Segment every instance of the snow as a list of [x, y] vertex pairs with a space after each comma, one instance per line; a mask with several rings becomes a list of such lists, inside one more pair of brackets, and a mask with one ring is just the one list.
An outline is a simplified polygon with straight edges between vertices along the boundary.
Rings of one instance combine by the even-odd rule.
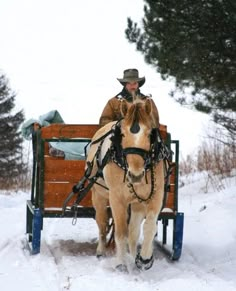
[[[142, 55], [136, 52], [134, 47], [128, 43], [124, 36], [124, 31], [128, 15], [138, 23], [143, 14], [143, 1], [131, 0], [110, 1], [106, 0], [97, 1], [55, 0], [48, 1], [10, 0], [1, 3], [0, 18], [0, 34], [4, 40], [3, 44], [0, 48], [1, 68], [9, 79], [11, 87], [16, 93], [16, 110], [24, 109], [26, 119], [35, 118], [52, 110], [58, 110], [66, 123], [97, 123], [102, 109], [109, 98], [120, 91], [121, 87], [116, 78], [121, 77], [124, 69], [134, 67], [138, 68], [141, 76], [146, 76], [146, 82], [142, 89], [144, 93], [151, 93], [159, 110], [161, 123], [166, 124], [173, 139], [180, 140], [181, 157], [194, 153], [207, 134], [207, 127], [211, 128], [208, 116], [182, 107], [169, 97], [169, 93], [173, 88], [173, 83], [162, 81], [153, 68], [145, 63]], [[139, 273], [132, 271], [128, 274], [123, 274], [113, 271], [116, 263], [112, 250], [104, 260], [97, 260], [95, 253], [97, 238], [97, 227], [94, 219], [79, 219], [76, 225], [72, 227], [72, 220], [55, 218], [44, 219], [40, 254], [31, 257], [27, 248], [25, 232], [26, 218], [26, 200], [30, 198], [30, 193], [19, 191], [11, 193], [0, 192], [0, 287], [2, 291], [25, 290], [23, 291], [107, 290], [178, 291], [236, 291], [236, 227], [235, 220], [236, 198], [236, 183], [235, 178], [224, 180], [218, 191], [210, 186], [206, 186], [204, 175], [198, 173], [183, 179], [185, 186], [179, 189], [179, 211], [185, 212], [184, 240], [182, 256], [178, 262], [171, 262], [156, 248], [154, 266], [147, 272]], [[27, 156], [30, 156], [31, 144], [29, 141], [26, 145]], [[105, 6], [107, 13], [103, 14]]]
[[116, 262], [113, 250], [108, 253], [107, 257], [102, 260], [98, 260], [95, 255], [97, 239], [97, 226], [93, 219], [78, 218], [77, 224], [73, 227], [71, 218], [50, 218], [44, 219], [44, 228], [42, 233], [40, 254], [31, 256], [27, 247], [25, 231], [26, 200], [30, 198], [30, 194], [20, 191], [9, 194], [2, 192], [0, 196], [0, 218], [1, 222], [0, 253], [0, 280], [1, 290], [6, 291], [20, 290], [29, 291], [99, 290], [138, 290], [147, 291], [151, 290], [166, 291], [172, 290], [181, 291], [189, 290], [194, 291], [236, 291], [236, 250], [235, 246], [236, 242], [235, 210], [236, 206], [236, 182], [234, 177], [223, 181], [224, 187], [219, 193], [210, 187], [205, 194], [205, 181], [204, 176], [198, 173], [190, 177], [183, 179], [185, 186], [179, 189], [179, 211], [185, 213], [184, 237], [182, 255], [178, 262], [170, 262], [159, 249], [155, 248], [155, 261], [153, 267], [148, 271], [139, 273], [135, 270], [127, 274], [120, 273], [114, 270]]

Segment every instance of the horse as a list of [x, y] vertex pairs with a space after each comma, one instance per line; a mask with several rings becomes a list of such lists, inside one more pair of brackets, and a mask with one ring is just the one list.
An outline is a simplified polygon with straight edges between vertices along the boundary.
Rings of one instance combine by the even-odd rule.
[[[122, 120], [111, 122], [102, 127], [97, 131], [92, 139], [91, 145], [87, 155], [87, 166], [91, 167], [91, 177], [97, 173], [100, 167], [99, 178], [92, 188], [92, 202], [96, 212], [96, 221], [99, 231], [98, 245], [96, 251], [97, 257], [105, 256], [106, 252], [106, 239], [108, 220], [107, 206], [110, 205], [115, 229], [115, 242], [117, 262], [116, 268], [121, 271], [128, 271], [127, 262], [131, 256], [138, 269], [147, 270], [151, 268], [154, 262], [153, 249], [153, 243], [157, 230], [157, 220], [162, 207], [164, 192], [164, 163], [161, 157], [159, 134], [155, 121], [152, 117], [152, 106], [149, 98], [145, 100], [137, 100], [131, 105], [124, 100], [121, 103]], [[143, 220], [143, 241], [139, 252], [138, 250], [141, 227]]]

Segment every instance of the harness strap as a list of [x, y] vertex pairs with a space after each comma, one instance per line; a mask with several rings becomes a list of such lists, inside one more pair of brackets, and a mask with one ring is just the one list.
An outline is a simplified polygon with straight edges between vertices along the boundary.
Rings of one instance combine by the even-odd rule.
[[90, 143], [92, 144], [89, 145], [92, 145], [104, 140], [105, 138], [113, 132], [113, 129], [110, 130], [102, 136], [101, 137], [97, 139]]
[[[78, 205], [90, 190], [98, 178], [99, 178], [96, 174], [94, 177], [90, 178], [89, 179], [90, 182], [85, 186], [87, 187], [85, 187], [79, 191], [78, 196], [74, 205], [72, 206]], [[73, 193], [75, 194], [74, 191]]]
[[[93, 141], [92, 141], [90, 145], [92, 145], [104, 140], [104, 139], [112, 133], [114, 132], [114, 128], [112, 126], [112, 129], [111, 129], [102, 136], [97, 139]], [[120, 122], [123, 118], [124, 117], [120, 118], [117, 122], [116, 121], [115, 128], [119, 122], [120, 124]]]
[[133, 154], [137, 154], [143, 157], [144, 158], [146, 158], [147, 154], [148, 156], [148, 151], [145, 150], [140, 148], [132, 147], [127, 148], [123, 149], [123, 153], [124, 155]]
[[[69, 202], [73, 197], [74, 195], [78, 193], [77, 199], [71, 208], [72, 210], [73, 208], [76, 212], [76, 209], [79, 204], [84, 198], [90, 190], [94, 184], [95, 183], [96, 183], [102, 187], [108, 189], [108, 188], [99, 183], [97, 183], [97, 179], [104, 176], [102, 174], [103, 169], [110, 159], [110, 150], [108, 149], [100, 165], [98, 163], [98, 169], [95, 175], [91, 177], [90, 177], [92, 170], [95, 158], [99, 155], [100, 151], [100, 147], [99, 147], [93, 158], [92, 162], [87, 162], [87, 168], [84, 175], [80, 180], [74, 187], [73, 185], [72, 191], [65, 200], [63, 204], [62, 211], [63, 209], [62, 214], [64, 215], [67, 206]], [[86, 181], [89, 181], [87, 185], [85, 186]]]
[[[82, 200], [90, 190], [99, 177], [102, 177], [102, 173], [103, 169], [109, 160], [110, 158], [110, 151], [108, 150], [105, 155], [100, 166], [99, 166], [97, 171], [95, 175], [92, 177], [86, 177], [86, 173], [88, 169], [86, 170], [85, 175], [81, 180], [82, 181], [85, 177], [85, 182], [87, 178], [89, 181], [88, 185], [82, 189], [79, 189], [78, 197], [77, 198], [75, 203], [76, 207]], [[105, 188], [104, 186], [99, 183], [97, 184]], [[90, 174], [92, 170], [92, 166], [89, 172]], [[75, 192], [74, 192], [74, 188], [72, 193], [77, 193]], [[81, 183], [79, 182], [77, 185], [78, 185]], [[95, 155], [96, 156], [97, 152]]]

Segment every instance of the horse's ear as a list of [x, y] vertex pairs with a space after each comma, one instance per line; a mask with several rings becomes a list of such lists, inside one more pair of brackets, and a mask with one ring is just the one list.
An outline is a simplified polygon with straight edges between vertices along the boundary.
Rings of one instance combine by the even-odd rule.
[[122, 116], [125, 117], [128, 111], [128, 105], [126, 100], [122, 100], [121, 103], [120, 108]]
[[149, 98], [147, 98], [145, 102], [145, 110], [147, 114], [150, 114], [152, 111], [152, 106], [151, 99]]

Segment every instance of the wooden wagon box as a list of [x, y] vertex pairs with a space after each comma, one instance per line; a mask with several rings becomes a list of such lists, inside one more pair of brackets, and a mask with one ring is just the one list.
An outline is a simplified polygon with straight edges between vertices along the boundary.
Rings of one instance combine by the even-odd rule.
[[[45, 127], [41, 127], [36, 123], [32, 134], [33, 152], [33, 167], [31, 191], [31, 199], [27, 201], [27, 216], [26, 231], [31, 248], [31, 253], [38, 253], [40, 249], [41, 232], [43, 225], [43, 217], [73, 217], [74, 213], [69, 211], [63, 214], [63, 205], [66, 198], [84, 174], [85, 164], [86, 148], [95, 132], [101, 127], [96, 124], [52, 124]], [[162, 222], [163, 226], [163, 237], [162, 245], [166, 241], [168, 221], [171, 219], [176, 223], [182, 223], [183, 218], [183, 214], [178, 212], [178, 171], [179, 145], [178, 141], [172, 141], [165, 125], [161, 125], [160, 130], [162, 138], [168, 147], [174, 146], [174, 160], [170, 162], [172, 166], [172, 172], [169, 179], [166, 202], [159, 218]], [[56, 143], [74, 143], [84, 149], [78, 157], [68, 159], [59, 150], [59, 155], [52, 155], [52, 145]], [[82, 217], [95, 218], [95, 211], [92, 205], [91, 196], [91, 191], [83, 198], [78, 209], [77, 217]], [[77, 196], [69, 201], [69, 206], [72, 206]]]

